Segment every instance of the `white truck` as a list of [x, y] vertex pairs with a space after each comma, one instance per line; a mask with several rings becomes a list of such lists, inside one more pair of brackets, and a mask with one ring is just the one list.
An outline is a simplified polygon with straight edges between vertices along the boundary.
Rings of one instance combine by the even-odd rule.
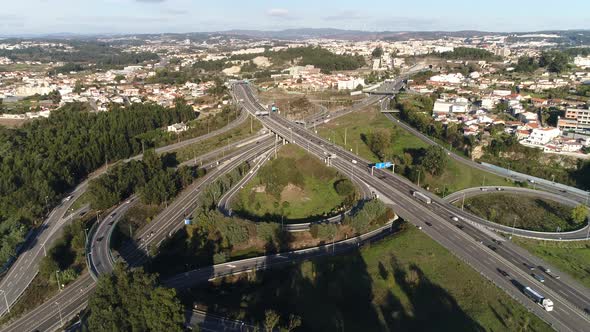
[[553, 304], [552, 300], [548, 299], [547, 299], [542, 295], [536, 291], [529, 287], [525, 287], [524, 289], [524, 293], [536, 303], [547, 311], [553, 311]]
[[422, 193], [418, 191], [415, 191], [412, 193], [413, 197], [414, 197], [418, 199], [427, 204], [431, 204], [432, 201], [431, 198]]

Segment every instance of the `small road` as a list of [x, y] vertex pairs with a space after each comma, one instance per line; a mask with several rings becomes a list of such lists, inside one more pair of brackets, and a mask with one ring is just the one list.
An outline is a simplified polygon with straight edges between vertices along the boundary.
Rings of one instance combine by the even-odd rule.
[[391, 114], [383, 114], [396, 125], [410, 133], [429, 145], [442, 147], [452, 159], [458, 162], [479, 170], [497, 175], [501, 177], [516, 181], [527, 182], [535, 188], [569, 197], [581, 203], [589, 203], [590, 193], [586, 193], [576, 188], [553, 182], [533, 177], [529, 175], [509, 171], [479, 163], [455, 153], [453, 149], [449, 149], [402, 121], [396, 118]]
[[[562, 331], [579, 331], [586, 330], [590, 323], [590, 318], [583, 311], [590, 302], [590, 297], [586, 288], [570, 280], [565, 281], [557, 280], [553, 283], [540, 283], [531, 276], [529, 271], [523, 264], [523, 259], [527, 262], [540, 260], [525, 252], [517, 252], [508, 245], [511, 250], [495, 250], [489, 247], [488, 242], [498, 241], [488, 231], [472, 226], [469, 220], [473, 217], [439, 198], [422, 190], [404, 178], [382, 170], [377, 170], [371, 176], [371, 163], [325, 140], [302, 128], [288, 129], [293, 124], [289, 121], [276, 115], [260, 119], [272, 131], [304, 148], [309, 145], [312, 152], [320, 159], [326, 153], [335, 155], [332, 165], [342, 172], [350, 167], [350, 160], [355, 158], [363, 170], [357, 175], [370, 186], [393, 203], [393, 209], [403, 219], [423, 228], [424, 232], [521, 303], [556, 329]], [[528, 284], [555, 302], [555, 311], [547, 312], [527, 298], [522, 290]], [[261, 108], [251, 90], [246, 84], [235, 84], [231, 91], [244, 101], [244, 107], [253, 113]], [[432, 203], [428, 204], [413, 197], [414, 191], [419, 191], [431, 198]], [[457, 227], [451, 220], [452, 215], [460, 217], [462, 227]]]
[[[521, 196], [525, 196], [549, 200], [571, 207], [577, 207], [580, 203], [566, 196], [544, 191], [525, 188], [500, 186], [485, 186], [483, 187], [478, 187], [462, 190], [449, 195], [444, 198], [445, 201], [452, 203], [460, 202], [466, 198], [493, 193], [498, 193], [517, 194]], [[587, 240], [590, 234], [590, 226], [588, 225], [575, 231], [559, 232], [547, 232], [531, 231], [507, 226], [495, 223], [482, 218], [474, 217], [473, 220], [489, 229], [517, 236], [535, 239], [546, 240]]]
[[[20, 254], [0, 283], [0, 293], [2, 293], [2, 297], [7, 296], [0, 303], [0, 316], [7, 312], [6, 303], [9, 307], [15, 304], [18, 299], [30, 284], [38, 272], [38, 266], [46, 251], [52, 247], [54, 243], [61, 235], [62, 228], [74, 218], [71, 208], [75, 201], [86, 191], [89, 181], [98, 177], [105, 173], [109, 167], [103, 167], [90, 175], [88, 179], [80, 183], [69, 195], [70, 199], [62, 201], [58, 206], [53, 209], [43, 224], [36, 228], [28, 239], [24, 243]], [[179, 142], [163, 147], [156, 149], [156, 153], [163, 153], [172, 151], [205, 140], [233, 129], [243, 123], [248, 117], [248, 112], [240, 112], [236, 119], [224, 127], [209, 133], [209, 134]], [[143, 155], [138, 155], [124, 161], [141, 159]]]

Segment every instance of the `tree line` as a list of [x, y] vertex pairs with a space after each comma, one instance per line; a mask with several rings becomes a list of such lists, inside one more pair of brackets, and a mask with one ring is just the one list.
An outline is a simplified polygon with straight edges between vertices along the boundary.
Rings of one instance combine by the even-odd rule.
[[75, 103], [67, 105], [56, 111], [48, 118], [30, 122], [18, 129], [0, 128], [0, 261], [4, 262], [15, 253], [16, 246], [22, 242], [28, 230], [40, 220], [59, 200], [65, 193], [76, 185], [90, 173], [109, 161], [123, 159], [141, 152], [143, 146], [137, 136], [148, 131], [178, 122], [191, 120], [196, 117], [191, 108], [179, 103], [173, 109], [151, 104], [134, 104], [125, 108], [114, 106], [111, 111], [97, 114], [87, 112], [85, 104]]
[[441, 57], [446, 59], [469, 60], [473, 60], [496, 61], [501, 60], [501, 57], [497, 56], [490, 52], [486, 50], [482, 49], [465, 47], [457, 47], [452, 51], [439, 53]]
[[159, 157], [152, 148], [145, 152], [141, 161], [131, 161], [115, 166], [106, 174], [90, 182], [88, 191], [92, 208], [96, 210], [103, 210], [113, 206], [137, 192], [144, 204], [160, 204], [173, 199], [181, 189], [191, 184], [196, 178], [204, 175], [206, 171], [195, 166], [181, 166], [175, 169], [178, 163], [174, 154], [166, 154]]

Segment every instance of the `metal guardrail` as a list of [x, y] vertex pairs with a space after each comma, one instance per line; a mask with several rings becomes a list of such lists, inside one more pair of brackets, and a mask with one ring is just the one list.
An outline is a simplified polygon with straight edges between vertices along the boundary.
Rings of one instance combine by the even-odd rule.
[[508, 177], [516, 177], [523, 178], [530, 181], [534, 181], [536, 183], [544, 185], [551, 186], [571, 192], [584, 196], [590, 196], [590, 192], [585, 191], [577, 188], [559, 183], [536, 177], [526, 174], [517, 172], [491, 164], [483, 162], [479, 163], [485, 167], [500, 173], [504, 174]]
[[95, 281], [98, 281], [98, 273], [99, 272], [94, 269], [94, 265], [92, 264], [91, 251], [91, 243], [90, 239], [92, 239], [93, 238], [99, 224], [98, 219], [97, 217], [97, 220], [93, 225], [87, 235], [85, 249], [86, 247], [86, 254], [87, 266], [91, 276]]

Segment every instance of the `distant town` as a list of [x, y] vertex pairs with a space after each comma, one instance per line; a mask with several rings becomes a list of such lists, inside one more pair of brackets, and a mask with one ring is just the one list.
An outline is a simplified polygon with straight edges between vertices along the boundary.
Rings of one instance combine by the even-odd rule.
[[[410, 78], [409, 93], [436, 96], [431, 114], [434, 120], [444, 125], [455, 124], [461, 127], [463, 135], [482, 137], [490, 126], [503, 125], [503, 130], [515, 136], [521, 144], [541, 149], [548, 153], [559, 153], [586, 159], [590, 144], [590, 110], [587, 103], [590, 93], [590, 56], [584, 52], [574, 53], [556, 68], [540, 66], [532, 59], [541, 57], [544, 51], [557, 46], [558, 35], [545, 34], [498, 35], [491, 34], [468, 38], [450, 37], [428, 40], [411, 39], [398, 41], [355, 41], [319, 38], [303, 40], [258, 40], [217, 36], [210, 36], [198, 41], [168, 37], [100, 39], [95, 42], [111, 46], [124, 54], [158, 54], [160, 59], [110, 69], [79, 66], [63, 61], [24, 60], [9, 54], [26, 54], [26, 50], [43, 50], [64, 55], [80, 53], [75, 43], [24, 40], [0, 41], [0, 81], [0, 98], [4, 107], [0, 119], [15, 122], [48, 116], [59, 107], [72, 102], [88, 103], [95, 112], [108, 111], [111, 104], [153, 103], [170, 107], [176, 98], [182, 98], [197, 112], [205, 114], [215, 113], [228, 103], [227, 97], [213, 97], [208, 93], [215, 85], [215, 75], [201, 75], [209, 70], [207, 65], [218, 66], [219, 73], [230, 78], [258, 78], [261, 87], [270, 88], [275, 87], [294, 92], [325, 91], [348, 91], [352, 94], [360, 93], [412, 66], [419, 65], [430, 70], [417, 81]], [[324, 70], [313, 65], [296, 65], [274, 62], [275, 56], [289, 50], [303, 49], [315, 46], [337, 55], [361, 57], [365, 62], [354, 69]], [[178, 79], [186, 68], [191, 68], [195, 76]], [[526, 61], [531, 61], [532, 68], [527, 67]], [[457, 51], [466, 51], [463, 58]]]

